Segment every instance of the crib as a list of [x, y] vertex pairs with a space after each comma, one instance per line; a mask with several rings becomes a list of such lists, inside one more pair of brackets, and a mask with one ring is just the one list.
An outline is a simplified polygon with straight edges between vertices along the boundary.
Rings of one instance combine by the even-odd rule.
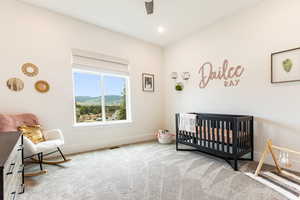
[[[238, 163], [239, 160], [253, 160], [253, 151], [254, 147], [253, 142], [253, 116], [239, 115], [212, 114], [204, 113], [189, 113], [196, 115], [195, 131], [191, 132], [183, 130], [179, 130], [180, 115], [179, 112], [176, 116], [176, 151], [198, 151], [212, 155], [223, 159], [228, 162], [235, 171], [239, 170]], [[194, 148], [178, 148], [183, 145], [186, 145]]]

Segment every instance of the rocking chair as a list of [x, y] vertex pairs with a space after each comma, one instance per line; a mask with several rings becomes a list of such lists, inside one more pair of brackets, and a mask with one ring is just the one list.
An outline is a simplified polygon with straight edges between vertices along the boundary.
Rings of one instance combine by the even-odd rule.
[[[49, 130], [43, 131], [43, 134], [45, 141], [35, 144], [30, 140], [24, 136], [23, 140], [24, 146], [24, 159], [31, 159], [31, 162], [40, 164], [40, 171], [32, 173], [25, 174], [25, 176], [35, 176], [45, 174], [48, 172], [43, 168], [43, 164], [55, 165], [64, 163], [69, 161], [72, 159], [67, 159], [62, 152], [61, 148], [64, 144], [64, 138], [62, 133], [58, 128], [53, 130]], [[13, 131], [17, 131], [20, 126], [24, 125], [31, 126], [39, 124], [38, 120], [36, 116], [32, 114], [21, 114], [19, 115], [0, 115], [0, 126], [3, 130], [2, 131], [0, 127], [0, 131], [6, 132]], [[62, 157], [62, 161], [46, 161], [45, 157], [54, 153], [58, 153]]]
[[[60, 148], [64, 145], [64, 138], [60, 130], [56, 129], [54, 130], [43, 131], [43, 135], [46, 141], [35, 144], [30, 140], [26, 137], [24, 137], [24, 159], [31, 159], [32, 162], [37, 163], [40, 165], [40, 172], [35, 173], [25, 174], [25, 176], [34, 176], [44, 174], [48, 171], [43, 169], [43, 164], [54, 165], [61, 164], [69, 161], [72, 159], [66, 159]], [[59, 161], [48, 161], [43, 158], [55, 153], [59, 153], [63, 160]]]

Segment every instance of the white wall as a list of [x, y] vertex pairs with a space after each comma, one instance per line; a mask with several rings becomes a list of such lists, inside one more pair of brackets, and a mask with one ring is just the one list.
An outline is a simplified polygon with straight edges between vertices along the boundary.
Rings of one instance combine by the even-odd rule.
[[[166, 127], [174, 128], [174, 113], [179, 112], [199, 112], [245, 114], [255, 116], [255, 142], [256, 160], [262, 151], [267, 138], [271, 138], [275, 144], [292, 148], [300, 151], [300, 83], [270, 84], [270, 53], [278, 51], [293, 48], [300, 46], [300, 1], [296, 0], [285, 1], [281, 0], [266, 0], [255, 7], [241, 11], [230, 17], [226, 18], [171, 46], [165, 50], [165, 75], [166, 95], [165, 99]], [[241, 65], [245, 68], [245, 72], [238, 87], [234, 88], [225, 88], [222, 81], [212, 81], [205, 90], [198, 87], [200, 79], [198, 72], [201, 64], [208, 61], [212, 62], [216, 70], [222, 64], [224, 59], [229, 59], [231, 66]], [[189, 71], [192, 75], [191, 80], [186, 84], [183, 92], [175, 92], [174, 83], [170, 78], [170, 73], [174, 71], [180, 72]]]
[[[0, 15], [1, 32], [0, 30], [0, 46], [1, 63], [0, 70], [0, 96], [1, 102], [0, 113], [14, 113], [31, 112], [37, 114], [45, 128], [61, 128], [65, 135], [67, 152], [76, 152], [99, 148], [106, 146], [133, 142], [153, 138], [153, 131], [161, 127], [163, 119], [161, 83], [162, 51], [160, 47], [149, 44], [124, 35], [112, 32], [63, 16], [38, 8], [27, 5], [14, 0], [0, 0], [0, 6], [1, 10]], [[71, 48], [76, 48], [127, 59], [130, 61], [131, 75], [132, 113], [133, 123], [121, 125], [73, 128], [73, 106], [71, 52]], [[156, 93], [143, 93], [141, 75], [144, 72], [155, 74]], [[6, 86], [6, 80], [12, 77], [20, 77], [25, 83], [25, 89], [18, 93], [10, 91]], [[26, 62], [32, 62], [40, 67], [40, 74], [33, 78], [26, 77], [21, 71], [21, 65]], [[50, 92], [46, 94], [41, 94], [35, 91], [34, 84], [38, 79], [47, 80], [51, 86]]]
[[[0, 92], [1, 102], [0, 109], [1, 113], [14, 113], [31, 112], [37, 114], [45, 128], [61, 128], [66, 136], [66, 152], [75, 152], [99, 148], [106, 146], [132, 142], [152, 138], [153, 131], [162, 127], [165, 120], [165, 128], [174, 129], [174, 113], [179, 112], [201, 112], [247, 114], [255, 116], [255, 142], [256, 160], [261, 152], [267, 139], [271, 138], [276, 144], [293, 148], [300, 151], [300, 97], [299, 93], [300, 83], [294, 83], [274, 85], [270, 84], [270, 54], [273, 52], [300, 46], [300, 16], [299, 12], [300, 2], [296, 0], [283, 1], [279, 0], [266, 0], [257, 6], [240, 12], [202, 30], [186, 39], [166, 48], [164, 52], [164, 56], [161, 48], [124, 35], [108, 31], [104, 29], [12, 0], [1, 0], [0, 5], [1, 9], [0, 16], [1, 31], [0, 44], [1, 65], [0, 70]], [[73, 110], [71, 64], [71, 48], [77, 48], [128, 59], [131, 64], [131, 79], [132, 109], [133, 123], [110, 126], [73, 128]], [[198, 84], [200, 79], [197, 73], [201, 63], [211, 61], [215, 67], [220, 66], [226, 57], [233, 66], [241, 64], [246, 70], [239, 86], [235, 88], [224, 88], [222, 81], [212, 81], [206, 89], [199, 89]], [[192, 72], [192, 79], [186, 84], [183, 92], [175, 92], [174, 87], [174, 82], [169, 78], [172, 71], [182, 72], [187, 71]], [[145, 93], [141, 91], [141, 72], [155, 73], [156, 77], [156, 93]], [[32, 62], [40, 66], [40, 73], [37, 77], [29, 78], [22, 74], [20, 68], [24, 62]], [[12, 77], [18, 77], [25, 81], [25, 87], [24, 91], [17, 93], [9, 91], [6, 86], [6, 80]], [[39, 94], [33, 89], [34, 82], [40, 79], [47, 80], [51, 86], [51, 91], [46, 94]]]

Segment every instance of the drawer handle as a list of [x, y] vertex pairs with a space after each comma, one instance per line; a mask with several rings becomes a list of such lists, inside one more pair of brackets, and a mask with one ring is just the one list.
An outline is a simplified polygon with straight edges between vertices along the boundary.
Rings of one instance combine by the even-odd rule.
[[16, 151], [22, 151], [24, 149], [24, 145], [19, 145], [19, 149]]
[[23, 172], [25, 165], [23, 164], [21, 164], [19, 168], [18, 173], [23, 173]]
[[6, 175], [12, 175], [13, 174], [14, 166], [15, 168], [15, 163], [12, 163], [9, 168], [9, 173], [8, 171]]
[[10, 197], [11, 200], [15, 200], [16, 194], [16, 192], [12, 192], [11, 195], [11, 199]]

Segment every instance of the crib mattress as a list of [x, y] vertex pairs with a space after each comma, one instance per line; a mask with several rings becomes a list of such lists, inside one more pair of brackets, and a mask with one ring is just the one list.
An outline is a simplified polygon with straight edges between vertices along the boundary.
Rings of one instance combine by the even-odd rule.
[[[203, 127], [198, 127], [198, 138], [200, 138], [203, 140], [207, 140], [219, 142], [226, 143], [226, 145], [229, 141], [229, 144], [232, 144], [233, 141], [232, 140], [233, 136], [232, 138], [233, 133], [232, 130], [228, 130], [219, 128], [219, 132], [217, 128], [211, 128], [205, 127], [201, 126]], [[201, 130], [202, 132], [202, 138], [201, 135]]]

